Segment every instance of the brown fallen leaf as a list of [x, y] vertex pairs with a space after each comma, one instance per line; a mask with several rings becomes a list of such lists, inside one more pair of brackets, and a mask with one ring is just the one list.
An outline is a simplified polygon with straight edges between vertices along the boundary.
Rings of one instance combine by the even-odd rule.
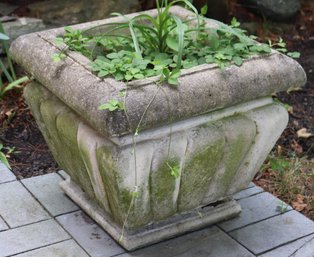
[[301, 154], [303, 153], [303, 147], [294, 140], [293, 140], [291, 144], [291, 148], [296, 152], [294, 153]]
[[300, 194], [297, 194], [294, 200], [293, 202], [292, 200], [292, 204], [291, 204], [294, 209], [298, 211], [300, 211], [304, 210], [307, 206], [306, 202], [305, 204], [304, 201], [304, 196]]
[[314, 135], [308, 132], [306, 128], [301, 128], [303, 129], [299, 129], [297, 132], [297, 136], [300, 138], [308, 138], [312, 136], [314, 136]]

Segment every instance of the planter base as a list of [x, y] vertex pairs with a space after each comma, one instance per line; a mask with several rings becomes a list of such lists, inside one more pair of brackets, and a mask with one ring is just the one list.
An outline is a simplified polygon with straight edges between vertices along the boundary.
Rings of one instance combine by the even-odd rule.
[[211, 205], [188, 212], [174, 216], [164, 221], [157, 224], [149, 225], [142, 229], [136, 231], [132, 230], [132, 231], [126, 229], [122, 232], [122, 228], [114, 223], [111, 218], [106, 215], [105, 212], [89, 199], [79, 186], [69, 179], [60, 183], [61, 187], [68, 196], [76, 203], [90, 216], [108, 233], [122, 246], [127, 250], [132, 250], [156, 243], [166, 239], [172, 238], [190, 231], [200, 229], [214, 223], [231, 218], [238, 215], [241, 211], [240, 205], [230, 198], [213, 205]]

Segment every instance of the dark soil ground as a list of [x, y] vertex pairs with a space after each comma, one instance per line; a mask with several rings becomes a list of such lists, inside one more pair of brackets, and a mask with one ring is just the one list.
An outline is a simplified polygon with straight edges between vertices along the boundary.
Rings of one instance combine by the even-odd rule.
[[[274, 154], [283, 158], [291, 157], [291, 155], [298, 157], [303, 157], [309, 160], [309, 169], [304, 169], [304, 172], [310, 172], [310, 181], [306, 178], [303, 182], [307, 196], [297, 196], [297, 200], [293, 199], [287, 199], [279, 189], [277, 185], [278, 175], [270, 168], [266, 168], [263, 173], [258, 174], [255, 183], [290, 203], [294, 201], [303, 203], [308, 206], [299, 210], [313, 219], [314, 219], [314, 206], [310, 206], [314, 203], [313, 186], [313, 166], [311, 167], [314, 156], [314, 38], [314, 3], [307, 2], [303, 4], [302, 9], [296, 18], [288, 24], [269, 24], [258, 16], [248, 11], [237, 4], [231, 5], [230, 14], [237, 17], [241, 22], [254, 21], [256, 26], [256, 31], [260, 39], [265, 39], [270, 38], [276, 41], [281, 35], [287, 43], [287, 48], [291, 51], [299, 51], [301, 54], [299, 61], [304, 68], [308, 77], [308, 81], [305, 87], [299, 90], [288, 93], [279, 93], [277, 96], [280, 101], [291, 106], [289, 109], [290, 119], [288, 126], [278, 141], [274, 149]], [[57, 171], [59, 168], [52, 156], [35, 122], [29, 109], [25, 103], [20, 91], [10, 91], [0, 102], [0, 143], [7, 147], [14, 147], [14, 151], [8, 157], [10, 164], [15, 175], [20, 179], [39, 175]], [[306, 129], [306, 132], [313, 135], [308, 137], [300, 137], [297, 133], [301, 129]], [[309, 199], [306, 201], [301, 199]]]

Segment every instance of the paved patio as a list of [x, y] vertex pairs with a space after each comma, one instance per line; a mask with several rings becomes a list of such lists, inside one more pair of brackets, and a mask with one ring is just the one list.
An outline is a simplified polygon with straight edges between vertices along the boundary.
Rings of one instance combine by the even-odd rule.
[[243, 211], [239, 217], [210, 227], [145, 248], [132, 252], [127, 252], [122, 248], [70, 200], [66, 197], [58, 186], [59, 182], [66, 178], [66, 174], [62, 170], [58, 173], [50, 174], [17, 181], [15, 177], [4, 165], [0, 163], [0, 256], [35, 257], [88, 257], [109, 257], [113, 256], [126, 257], [252, 257], [314, 257], [314, 222], [287, 206], [278, 199], [251, 183], [249, 187], [233, 196], [241, 203]]

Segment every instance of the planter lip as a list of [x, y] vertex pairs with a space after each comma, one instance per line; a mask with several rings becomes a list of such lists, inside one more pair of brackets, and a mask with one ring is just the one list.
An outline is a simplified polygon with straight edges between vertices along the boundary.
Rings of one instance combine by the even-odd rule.
[[[111, 78], [101, 79], [92, 73], [88, 67], [89, 63], [87, 58], [77, 53], [69, 53], [63, 61], [56, 63], [52, 61], [52, 54], [61, 50], [54, 43], [54, 38], [62, 33], [63, 28], [59, 28], [37, 33], [28, 34], [20, 37], [13, 42], [10, 49], [13, 59], [57, 97], [77, 113], [98, 132], [106, 136], [116, 136], [130, 133], [130, 129], [134, 130], [138, 125], [144, 113], [147, 113], [142, 120], [141, 129], [151, 128], [234, 105], [252, 100], [294, 87], [302, 87], [306, 81], [306, 76], [302, 67], [293, 59], [274, 51], [270, 55], [253, 57], [245, 61], [240, 68], [232, 64], [224, 70], [220, 70], [217, 66], [209, 64], [199, 66], [183, 71], [179, 81], [179, 86], [175, 88], [169, 86], [157, 87], [152, 77], [127, 84], [123, 82], [118, 82]], [[119, 92], [127, 87], [126, 101], [127, 117], [124, 111], [99, 111], [97, 107], [111, 99], [118, 99]], [[109, 22], [117, 21], [122, 18], [117, 17], [73, 26], [74, 29], [84, 29]], [[180, 7], [173, 7], [170, 11], [184, 18], [192, 13]], [[154, 16], [156, 9], [145, 12]], [[208, 20], [211, 25], [214, 21]], [[127, 17], [136, 15], [132, 14]]]

